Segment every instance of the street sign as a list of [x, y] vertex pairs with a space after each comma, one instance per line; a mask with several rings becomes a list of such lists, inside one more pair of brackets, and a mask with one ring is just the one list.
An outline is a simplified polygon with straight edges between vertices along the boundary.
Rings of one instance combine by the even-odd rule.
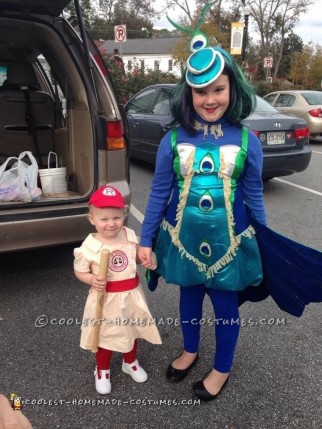
[[264, 68], [272, 68], [273, 66], [273, 57], [265, 57], [264, 60]]
[[124, 42], [127, 40], [126, 25], [116, 25], [118, 26], [114, 26], [114, 30], [115, 42]]

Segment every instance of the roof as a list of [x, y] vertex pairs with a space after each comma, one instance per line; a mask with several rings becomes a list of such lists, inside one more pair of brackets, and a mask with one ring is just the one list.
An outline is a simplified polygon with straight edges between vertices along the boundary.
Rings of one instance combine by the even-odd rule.
[[[120, 43], [113, 40], [107, 40], [100, 46], [100, 50], [105, 50], [108, 54], [114, 52], [112, 51], [116, 48], [125, 55], [129, 55], [152, 54], [156, 55], [161, 54], [168, 54], [173, 52], [177, 44], [185, 41], [186, 39], [183, 37], [170, 37], [168, 38], [156, 38], [128, 39], [124, 42]], [[187, 53], [189, 48], [187, 43]]]

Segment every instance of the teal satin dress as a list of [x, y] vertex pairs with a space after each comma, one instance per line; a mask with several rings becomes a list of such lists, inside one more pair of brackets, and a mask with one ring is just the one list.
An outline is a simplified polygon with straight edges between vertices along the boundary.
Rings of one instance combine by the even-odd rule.
[[240, 291], [249, 286], [256, 286], [260, 284], [263, 278], [261, 260], [253, 227], [249, 225], [242, 233], [236, 234], [234, 226], [233, 206], [236, 197], [237, 181], [242, 172], [247, 158], [248, 138], [248, 130], [243, 128], [241, 132], [241, 146], [231, 144], [220, 146], [206, 140], [197, 147], [189, 143], [176, 143], [177, 130], [172, 130], [171, 141], [174, 154], [174, 169], [177, 176], [179, 187], [179, 202], [177, 208], [175, 225], [163, 220], [154, 245], [154, 250], [158, 263], [157, 273], [164, 278], [166, 282], [184, 286], [203, 284], [208, 288], [235, 291]]

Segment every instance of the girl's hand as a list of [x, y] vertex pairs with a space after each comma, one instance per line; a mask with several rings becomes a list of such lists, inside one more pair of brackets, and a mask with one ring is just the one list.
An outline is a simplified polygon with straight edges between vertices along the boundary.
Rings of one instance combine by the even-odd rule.
[[142, 266], [146, 268], [151, 270], [155, 270], [157, 266], [157, 263], [155, 255], [152, 251], [152, 248], [148, 247], [139, 247], [138, 256]]
[[97, 275], [93, 274], [92, 276], [91, 283], [90, 282], [91, 287], [97, 291], [101, 291], [105, 290], [106, 286], [106, 279], [99, 279], [101, 278]]

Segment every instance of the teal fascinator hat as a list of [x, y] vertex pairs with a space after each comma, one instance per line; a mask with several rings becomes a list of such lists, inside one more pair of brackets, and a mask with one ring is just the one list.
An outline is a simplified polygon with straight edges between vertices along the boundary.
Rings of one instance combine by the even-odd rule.
[[217, 79], [221, 74], [224, 68], [224, 59], [221, 53], [213, 48], [209, 47], [205, 47], [195, 52], [188, 58], [187, 62], [186, 81], [189, 86], [196, 88], [200, 88], [204, 87], [208, 85]]
[[207, 12], [213, 3], [205, 5], [194, 29], [190, 29], [179, 25], [174, 22], [167, 16], [168, 21], [176, 28], [182, 31], [188, 32], [193, 36], [190, 45], [190, 50], [193, 52], [187, 60], [186, 81], [189, 86], [196, 88], [201, 88], [207, 86], [218, 78], [224, 69], [225, 63], [223, 55], [215, 48], [209, 46], [209, 40], [206, 34], [205, 34], [198, 30], [203, 23]]

